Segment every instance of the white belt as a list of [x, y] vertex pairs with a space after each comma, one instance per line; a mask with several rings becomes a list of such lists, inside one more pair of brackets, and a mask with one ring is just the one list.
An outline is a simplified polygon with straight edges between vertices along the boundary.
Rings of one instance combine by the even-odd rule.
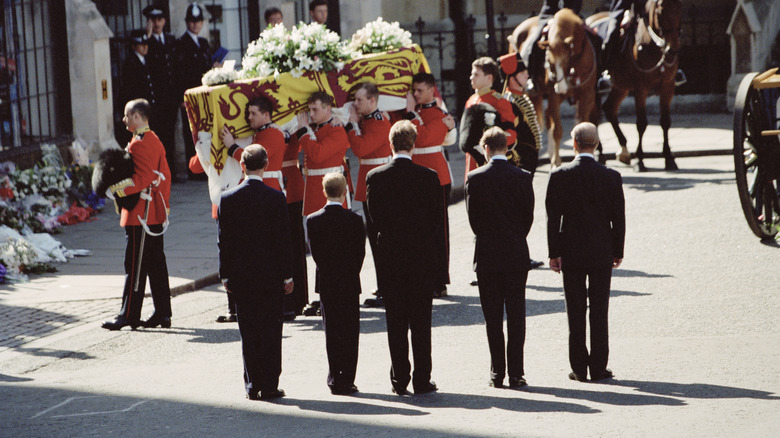
[[430, 154], [440, 152], [442, 151], [442, 146], [433, 146], [431, 147], [415, 148], [413, 153], [416, 154]]
[[323, 176], [329, 173], [340, 173], [344, 170], [343, 166], [336, 166], [338, 167], [333, 167], [318, 169], [312, 169], [304, 168], [304, 174], [308, 176]]
[[281, 171], [265, 171], [263, 174], [263, 179], [276, 179], [284, 177]]
[[386, 156], [388, 157], [376, 158], [369, 158], [363, 159], [362, 157], [359, 161], [359, 165], [381, 165], [386, 164], [391, 162], [393, 157], [391, 156]]
[[298, 164], [298, 160], [297, 159], [295, 160], [291, 160], [283, 161], [282, 166], [283, 168], [288, 167], [297, 167]]

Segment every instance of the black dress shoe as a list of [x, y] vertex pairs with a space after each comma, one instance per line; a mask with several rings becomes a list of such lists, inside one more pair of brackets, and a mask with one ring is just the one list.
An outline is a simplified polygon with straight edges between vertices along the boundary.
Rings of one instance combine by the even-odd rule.
[[260, 400], [259, 394], [257, 393], [247, 393], [245, 397], [249, 400], [255, 401]]
[[113, 331], [119, 330], [126, 326], [130, 326], [132, 330], [134, 330], [141, 325], [140, 321], [131, 322], [130, 320], [123, 316], [117, 316], [114, 320], [110, 321], [104, 321], [102, 324], [102, 328], [104, 328]]
[[349, 395], [358, 392], [358, 388], [354, 385], [350, 385], [352, 386], [340, 387], [335, 387], [331, 388], [331, 393], [334, 395]]
[[261, 390], [259, 399], [262, 400], [268, 400], [273, 399], [280, 398], [285, 396], [285, 392], [281, 389], [276, 389], [274, 390], [266, 391], [262, 391]]
[[490, 387], [497, 388], [502, 388], [504, 387], [503, 383], [503, 379], [490, 379], [489, 384]]
[[425, 384], [424, 384], [420, 387], [415, 387], [414, 389], [414, 393], [418, 395], [423, 394], [434, 392], [438, 390], [438, 388], [435, 383], [436, 382], [431, 381]]
[[511, 388], [519, 388], [523, 387], [528, 386], [528, 384], [526, 380], [522, 377], [510, 377], [509, 380], [509, 385], [507, 385]]
[[608, 369], [603, 370], [605, 371], [595, 374], [596, 375], [591, 374], [591, 381], [598, 381], [603, 380], [610, 379], [614, 378], [614, 375], [612, 371]]
[[474, 280], [470, 281], [470, 286], [478, 286], [478, 282], [477, 280]]
[[237, 322], [237, 318], [235, 313], [226, 313], [228, 314], [218, 316], [216, 320], [216, 322], [221, 323], [228, 323]]
[[320, 302], [318, 301], [314, 301], [310, 304], [307, 304], [303, 309], [303, 315], [306, 316], [317, 316], [321, 315]]
[[540, 261], [532, 260], [530, 260], [529, 266], [529, 270], [537, 269], [538, 268], [544, 265], [544, 262]]
[[586, 382], [588, 380], [584, 377], [574, 372], [570, 372], [568, 376], [570, 380], [574, 380], [582, 382]]
[[142, 326], [146, 328], [154, 328], [158, 326], [162, 328], [171, 328], [171, 321], [170, 317], [160, 317], [155, 313], [150, 317], [146, 320], [142, 322]]
[[408, 390], [405, 388], [403, 388], [393, 387], [392, 390], [393, 393], [398, 395], [401, 396], [409, 395], [410, 394]]

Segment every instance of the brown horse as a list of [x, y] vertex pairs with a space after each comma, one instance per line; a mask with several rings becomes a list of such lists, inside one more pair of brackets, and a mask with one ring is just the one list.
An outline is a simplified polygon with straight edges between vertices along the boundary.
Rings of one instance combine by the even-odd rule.
[[[613, 61], [607, 66], [612, 78], [613, 86], [603, 106], [606, 118], [612, 126], [622, 149], [617, 158], [625, 164], [630, 164], [631, 156], [626, 146], [627, 141], [619, 126], [618, 111], [620, 104], [630, 92], [634, 92], [636, 111], [636, 122], [639, 138], [636, 154], [638, 171], [647, 171], [643, 161], [642, 138], [647, 126], [646, 100], [650, 92], [657, 92], [660, 98], [660, 121], [663, 132], [663, 152], [666, 170], [676, 170], [677, 166], [672, 155], [668, 139], [668, 131], [671, 125], [670, 108], [675, 89], [675, 77], [678, 67], [679, 40], [681, 9], [681, 0], [648, 0], [646, 4], [647, 23], [640, 19], [633, 35], [623, 35], [617, 43], [631, 48], [615, 56]], [[602, 13], [588, 18], [588, 23], [592, 24], [606, 15]], [[624, 38], [632, 38], [633, 45], [624, 45]]]
[[[532, 78], [538, 91], [530, 96], [537, 113], [537, 117], [544, 117], [544, 124], [540, 119], [540, 126], [545, 126], [547, 130], [551, 166], [556, 167], [562, 165], [559, 150], [562, 131], [560, 116], [560, 105], [565, 98], [576, 105], [575, 117], [579, 121], [588, 121], [597, 124], [599, 119], [599, 112], [596, 102], [595, 84], [598, 77], [596, 63], [596, 49], [586, 34], [587, 31], [582, 20], [571, 9], [560, 9], [550, 22], [547, 40], [539, 43], [545, 51], [548, 67], [542, 76]], [[528, 34], [538, 23], [538, 17], [532, 17], [520, 24], [509, 38], [511, 52], [532, 42], [527, 40]], [[545, 96], [548, 101], [546, 111], [542, 112], [542, 101]]]

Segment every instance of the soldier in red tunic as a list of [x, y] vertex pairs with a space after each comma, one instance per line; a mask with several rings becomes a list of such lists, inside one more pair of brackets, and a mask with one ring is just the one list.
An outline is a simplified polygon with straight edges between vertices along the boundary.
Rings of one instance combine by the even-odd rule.
[[[491, 106], [497, 111], [500, 116], [500, 120], [495, 120], [495, 125], [503, 129], [507, 135], [507, 145], [510, 147], [514, 145], [516, 140], [515, 121], [515, 116], [510, 102], [503, 98], [501, 94], [492, 89], [493, 84], [499, 77], [499, 68], [496, 62], [492, 59], [488, 57], [483, 57], [473, 61], [470, 79], [472, 88], [476, 92], [466, 101], [465, 108], [468, 108], [479, 103], [485, 103]], [[466, 174], [479, 166], [471, 154], [467, 154], [466, 163]]]
[[[417, 138], [412, 159], [414, 163], [436, 171], [441, 185], [445, 202], [449, 203], [452, 181], [451, 170], [444, 152], [443, 143], [448, 132], [455, 127], [455, 122], [452, 116], [439, 107], [435, 97], [436, 85], [434, 75], [427, 73], [418, 73], [412, 77], [412, 90], [407, 97], [407, 113], [405, 118], [410, 119], [417, 129]], [[439, 285], [433, 293], [435, 298], [441, 298], [447, 295], [446, 285]], [[449, 257], [449, 230], [447, 217], [445, 224], [447, 235], [447, 248]]]
[[322, 180], [325, 174], [333, 172], [343, 173], [345, 169], [344, 162], [345, 153], [349, 146], [348, 137], [342, 126], [333, 126], [331, 111], [334, 102], [332, 97], [325, 92], [319, 91], [312, 94], [308, 100], [308, 113], [304, 112], [298, 114], [297, 119], [299, 128], [296, 134], [299, 143], [304, 153], [304, 176], [306, 174], [303, 204], [303, 215], [306, 216], [324, 207], [327, 201], [322, 189]]
[[356, 85], [354, 102], [350, 109], [349, 121], [345, 127], [349, 141], [349, 145], [356, 156], [360, 161], [357, 186], [355, 192], [355, 201], [366, 202], [366, 175], [372, 169], [392, 161], [392, 152], [389, 140], [389, 135], [391, 124], [376, 107], [379, 94], [376, 84], [365, 82]]
[[[141, 199], [131, 210], [121, 209], [120, 226], [125, 228], [127, 242], [124, 263], [126, 276], [121, 311], [114, 320], [104, 322], [102, 327], [113, 331], [129, 325], [134, 330], [137, 326], [170, 328], [171, 324], [170, 292], [167, 267], [164, 251], [163, 233], [167, 222], [170, 198], [171, 174], [166, 160], [164, 147], [155, 133], [150, 130], [148, 124], [150, 105], [145, 99], [135, 99], [126, 104], [123, 121], [134, 136], [126, 148], [134, 162], [134, 175], [111, 186], [110, 190], [115, 197], [123, 197], [143, 191]], [[149, 279], [155, 310], [151, 317], [142, 322], [140, 318], [147, 275]], [[144, 233], [143, 253], [139, 263], [142, 237]], [[138, 274], [138, 287], [133, 286]], [[148, 214], [144, 213], [148, 203]]]
[[[255, 132], [250, 143], [262, 145], [268, 153], [268, 165], [263, 175], [263, 181], [266, 185], [279, 191], [283, 191], [283, 176], [282, 169], [286, 147], [285, 136], [282, 130], [271, 120], [273, 108], [273, 103], [264, 96], [252, 98], [246, 105], [245, 116], [247, 123]], [[238, 144], [226, 124], [220, 133], [223, 143], [228, 149], [228, 155], [239, 161], [244, 148]]]

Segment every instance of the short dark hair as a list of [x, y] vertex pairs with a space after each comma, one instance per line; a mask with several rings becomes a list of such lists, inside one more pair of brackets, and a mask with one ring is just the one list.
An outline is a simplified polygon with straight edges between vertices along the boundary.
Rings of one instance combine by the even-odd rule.
[[389, 134], [389, 139], [395, 151], [411, 151], [414, 147], [417, 137], [417, 130], [414, 124], [408, 120], [402, 120], [395, 123], [392, 127]]
[[247, 103], [245, 109], [247, 113], [249, 106], [254, 106], [258, 108], [262, 112], [268, 113], [270, 117], [273, 113], [274, 105], [267, 97], [263, 96], [257, 96], [250, 99]]
[[146, 99], [140, 98], [129, 101], [126, 106], [131, 114], [136, 113], [140, 115], [143, 120], [148, 120], [150, 115], [151, 109], [149, 102]]
[[309, 10], [310, 12], [314, 11], [315, 8], [319, 6], [328, 6], [328, 4], [327, 0], [314, 0], [309, 3]]
[[472, 67], [478, 68], [486, 75], [491, 75], [494, 82], [500, 78], [499, 74], [499, 69], [498, 65], [495, 60], [489, 57], [481, 57], [472, 62]]
[[435, 87], [436, 85], [435, 77], [431, 73], [422, 72], [415, 74], [412, 78], [412, 84], [419, 83], [424, 83], [431, 87]]
[[312, 93], [309, 98], [307, 102], [310, 104], [316, 101], [320, 101], [324, 105], [330, 107], [334, 107], [334, 100], [331, 95], [324, 91], [317, 91]]
[[505, 131], [499, 127], [493, 126], [484, 132], [480, 140], [480, 144], [484, 146], [492, 152], [501, 151], [507, 151], [507, 135]]
[[379, 91], [377, 87], [374, 83], [368, 82], [362, 82], [358, 84], [354, 87], [354, 92], [356, 95], [358, 91], [362, 89], [366, 91], [367, 97], [368, 98], [378, 99]]
[[264, 15], [264, 19], [266, 23], [268, 23], [271, 16], [277, 13], [281, 15], [282, 14], [281, 10], [277, 7], [270, 7], [265, 10]]
[[262, 146], [258, 144], [251, 144], [244, 149], [241, 155], [241, 163], [244, 163], [247, 170], [252, 171], [263, 169], [268, 161], [268, 157], [266, 149]]

